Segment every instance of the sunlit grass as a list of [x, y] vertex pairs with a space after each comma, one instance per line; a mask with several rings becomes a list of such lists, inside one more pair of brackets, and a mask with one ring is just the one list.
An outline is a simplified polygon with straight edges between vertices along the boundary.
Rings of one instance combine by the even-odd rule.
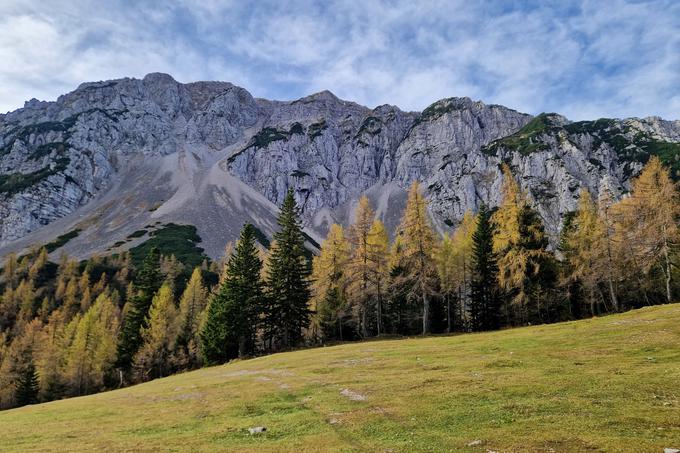
[[[680, 446], [680, 304], [649, 308], [597, 319], [489, 333], [366, 342], [284, 353], [191, 372], [121, 390], [0, 412], [0, 451], [104, 450], [111, 451], [387, 451], [593, 451], [640, 452]], [[266, 426], [266, 434], [249, 435], [248, 427]]]

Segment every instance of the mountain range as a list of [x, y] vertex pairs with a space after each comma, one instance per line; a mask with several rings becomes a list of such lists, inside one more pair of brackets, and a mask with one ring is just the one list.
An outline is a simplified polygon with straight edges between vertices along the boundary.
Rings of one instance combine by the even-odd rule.
[[657, 118], [602, 119], [573, 122], [554, 112], [535, 116], [465, 98], [441, 99], [420, 112], [406, 112], [391, 104], [367, 108], [324, 91], [293, 101], [276, 101], [254, 98], [247, 90], [226, 82], [179, 83], [167, 74], [153, 73], [141, 79], [128, 78], [84, 84], [53, 102], [28, 101], [23, 108], [0, 116], [0, 255], [51, 242], [52, 250], [83, 258], [98, 253], [115, 253], [138, 245], [163, 226], [172, 223], [194, 225], [207, 255], [219, 258], [227, 242], [236, 238], [245, 221], [256, 225], [265, 243], [275, 230], [278, 207], [289, 188], [294, 188], [310, 243], [319, 242], [332, 222], [348, 223], [360, 194], [367, 194], [390, 231], [394, 231], [405, 203], [406, 191], [413, 181], [421, 181], [430, 201], [429, 210], [436, 227], [441, 231], [453, 229], [467, 210], [476, 210], [482, 202], [495, 206], [501, 198], [501, 163], [507, 163], [543, 218], [549, 234], [556, 239], [565, 214], [575, 209], [581, 187], [597, 196], [605, 189], [620, 198], [651, 155], [657, 155], [671, 168], [674, 179], [680, 179], [680, 121]]

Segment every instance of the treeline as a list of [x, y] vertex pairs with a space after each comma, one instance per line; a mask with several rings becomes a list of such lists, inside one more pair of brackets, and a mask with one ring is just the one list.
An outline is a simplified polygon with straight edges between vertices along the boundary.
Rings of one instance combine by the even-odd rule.
[[406, 208], [394, 239], [390, 242], [381, 221], [376, 218], [367, 198], [361, 199], [356, 210], [354, 223], [345, 230], [341, 225], [333, 225], [314, 262], [312, 277], [312, 305], [314, 314], [310, 335], [320, 341], [344, 340], [386, 334], [406, 335], [433, 332], [465, 332], [574, 319], [654, 304], [671, 302], [678, 289], [680, 198], [677, 187], [658, 158], [653, 156], [633, 184], [631, 192], [618, 202], [605, 186], [596, 201], [586, 189], [581, 191], [578, 209], [566, 216], [558, 246], [551, 246], [541, 218], [533, 208], [530, 197], [522, 191], [507, 165], [503, 166], [504, 179], [501, 204], [493, 211], [483, 204], [477, 214], [467, 212], [453, 234], [437, 235], [426, 214], [426, 202], [416, 183], [411, 187]]
[[582, 190], [578, 210], [566, 217], [558, 246], [551, 246], [538, 213], [532, 207], [530, 197], [522, 191], [505, 165], [502, 203], [495, 210], [483, 205], [476, 214], [466, 213], [453, 235], [436, 233], [427, 214], [427, 203], [416, 182], [410, 189], [406, 208], [392, 241], [365, 196], [360, 200], [351, 226], [332, 225], [318, 255], [310, 262], [292, 191], [287, 194], [278, 220], [279, 228], [268, 250], [257, 245], [255, 228], [246, 224], [235, 246], [228, 246], [222, 262], [205, 262], [196, 269], [187, 269], [179, 261], [152, 248], [142, 264], [134, 267], [128, 253], [79, 262], [63, 256], [57, 264], [50, 262], [45, 248], [20, 257], [8, 255], [2, 271], [0, 309], [0, 409], [96, 392], [200, 367], [299, 346], [366, 338], [385, 334], [402, 335], [490, 330], [506, 327], [579, 318], [671, 301], [678, 290], [680, 196], [666, 169], [653, 157], [632, 185], [632, 191], [619, 202], [604, 188], [596, 201]]

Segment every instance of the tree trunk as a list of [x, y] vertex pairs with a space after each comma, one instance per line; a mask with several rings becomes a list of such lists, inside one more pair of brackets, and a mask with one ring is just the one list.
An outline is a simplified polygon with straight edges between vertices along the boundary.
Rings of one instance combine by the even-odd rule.
[[450, 298], [448, 292], [447, 292], [445, 296], [446, 301], [447, 313], [447, 333], [451, 333], [451, 313]]
[[671, 284], [671, 265], [669, 255], [669, 249], [666, 234], [666, 227], [663, 228], [664, 234], [664, 252], [665, 264], [664, 271], [665, 275], [666, 291], [667, 303], [672, 303]]
[[422, 335], [426, 335], [429, 331], [429, 301], [424, 291], [423, 292], [422, 296], [423, 300], [423, 328]]

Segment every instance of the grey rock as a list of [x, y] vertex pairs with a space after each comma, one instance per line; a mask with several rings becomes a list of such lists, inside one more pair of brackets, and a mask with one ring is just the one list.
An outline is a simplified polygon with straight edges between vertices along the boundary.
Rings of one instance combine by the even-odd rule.
[[508, 162], [545, 221], [548, 232], [556, 239], [564, 214], [576, 208], [580, 187], [597, 194], [607, 186], [617, 197], [629, 189], [631, 178], [641, 170], [649, 142], [680, 142], [680, 121], [666, 121], [656, 117], [573, 123], [556, 114], [534, 117], [503, 107], [459, 97], [438, 101], [422, 112], [405, 112], [388, 104], [372, 109], [339, 99], [327, 90], [289, 103], [253, 98], [246, 90], [225, 82], [179, 83], [166, 74], [150, 74], [140, 80], [129, 78], [84, 84], [53, 102], [28, 101], [23, 108], [0, 117], [0, 254], [43, 243], [75, 227], [84, 231], [63, 250], [81, 257], [105, 251], [113, 244], [148, 223], [173, 221], [197, 225], [207, 253], [218, 257], [227, 241], [236, 238], [243, 223], [252, 222], [269, 235], [276, 229], [275, 214], [288, 188], [294, 188], [309, 235], [319, 240], [332, 222], [347, 223], [360, 194], [366, 193], [391, 231], [397, 226], [409, 184], [420, 180], [429, 195], [431, 216], [440, 230], [453, 228], [467, 210], [476, 210], [482, 202], [495, 205], [500, 201], [501, 163]]

